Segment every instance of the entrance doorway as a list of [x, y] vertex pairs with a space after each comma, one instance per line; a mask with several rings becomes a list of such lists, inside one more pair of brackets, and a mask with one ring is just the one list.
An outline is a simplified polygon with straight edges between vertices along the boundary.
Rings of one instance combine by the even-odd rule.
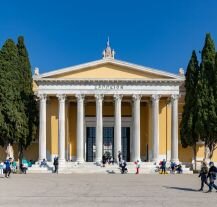
[[128, 162], [130, 161], [130, 127], [122, 127], [122, 140], [121, 138], [122, 144], [122, 159]]
[[[86, 147], [86, 161], [89, 162], [93, 162], [95, 161], [96, 151], [96, 127], [87, 127], [86, 130], [87, 142]], [[103, 127], [103, 140], [102, 153], [109, 153], [114, 159], [114, 127]], [[122, 127], [122, 136], [121, 140], [122, 144], [122, 158], [126, 161], [130, 161], [130, 127]]]
[[[94, 162], [96, 154], [96, 128], [94, 127], [87, 127], [86, 130], [87, 139], [86, 152], [86, 161], [89, 162]], [[112, 127], [103, 127], [103, 155], [104, 153], [109, 154], [114, 157], [114, 128]]]
[[103, 127], [103, 154], [104, 154], [114, 157], [114, 128], [112, 127]]
[[87, 127], [86, 130], [87, 139], [86, 152], [86, 161], [89, 162], [94, 162], [96, 154], [96, 128], [94, 127]]

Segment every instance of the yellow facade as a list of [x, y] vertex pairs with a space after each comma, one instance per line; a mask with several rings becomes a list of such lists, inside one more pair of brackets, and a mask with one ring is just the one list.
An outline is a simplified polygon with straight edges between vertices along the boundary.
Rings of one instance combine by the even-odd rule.
[[61, 78], [65, 78], [72, 79], [70, 78], [78, 79], [85, 78], [90, 79], [88, 78], [101, 79], [117, 79], [121, 78], [126, 79], [147, 79], [154, 78], [163, 79], [166, 77], [162, 75], [153, 74], [142, 71], [139, 71], [131, 68], [120, 66], [115, 65], [110, 63], [101, 65], [89, 68], [89, 67], [74, 71], [67, 72], [59, 75], [54, 75], [49, 77], [52, 78], [57, 78], [55, 79]]
[[[82, 68], [78, 70], [68, 72], [64, 72], [61, 74], [51, 75], [46, 78], [57, 79], [101, 79], [171, 79], [171, 77], [167, 77], [163, 75], [134, 69], [129, 67], [117, 65], [110, 63], [106, 63], [100, 65]], [[140, 119], [141, 123], [140, 134], [140, 145], [141, 157], [145, 160], [149, 159], [149, 154], [151, 153], [152, 143], [152, 118], [151, 114], [152, 112], [150, 98], [149, 96], [141, 98], [140, 109]], [[171, 152], [171, 106], [168, 97], [161, 97], [159, 103], [159, 154], [167, 157]], [[58, 155], [58, 99], [52, 94], [47, 101], [47, 111], [46, 146], [48, 155]], [[77, 103], [74, 95], [72, 94], [68, 99], [66, 110], [66, 147], [68, 155], [68, 159], [71, 159], [76, 156], [76, 139], [77, 117]], [[85, 104], [85, 117], [96, 117], [96, 105], [94, 96], [87, 96]], [[104, 99], [103, 108], [103, 117], [114, 117], [114, 105], [112, 96], [108, 96]], [[122, 112], [122, 117], [132, 117], [132, 110], [131, 97], [123, 97], [121, 114]], [[192, 149], [188, 147], [189, 148], [183, 149], [179, 140], [179, 158], [181, 162], [191, 162], [193, 156]], [[24, 156], [28, 159], [38, 160], [38, 143], [32, 143], [25, 152]], [[197, 157], [202, 159], [204, 156], [204, 145], [197, 145]], [[182, 97], [179, 104], [179, 115], [180, 115], [182, 113], [184, 102]], [[0, 160], [5, 159], [5, 149], [1, 148], [0, 151]], [[213, 160], [217, 162], [217, 151], [214, 151]], [[17, 147], [15, 143], [14, 146], [15, 157], [17, 160]], [[34, 81], [33, 87], [36, 92], [38, 87]], [[179, 124], [181, 120], [179, 116]]]

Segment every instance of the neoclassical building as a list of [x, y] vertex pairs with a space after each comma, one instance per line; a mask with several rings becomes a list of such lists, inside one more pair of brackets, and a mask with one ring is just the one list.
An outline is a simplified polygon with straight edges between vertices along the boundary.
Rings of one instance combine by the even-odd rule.
[[39, 99], [40, 105], [39, 148], [38, 156], [40, 161], [44, 158], [51, 160], [58, 155], [61, 164], [68, 160], [73, 160], [79, 162], [100, 162], [104, 153], [110, 152], [116, 160], [118, 152], [121, 151], [125, 160], [130, 161], [140, 160], [149, 161], [158, 161], [164, 158], [168, 160], [179, 161], [178, 144], [178, 101], [180, 94], [180, 86], [184, 80], [183, 74], [177, 75], [114, 59], [114, 53], [108, 44], [103, 53], [103, 59], [42, 74], [35, 72], [34, 79], [36, 86], [36, 92]]
[[[121, 151], [125, 160], [130, 161], [138, 160], [155, 162], [164, 159], [171, 161], [180, 161], [186, 163], [191, 163], [193, 155], [191, 148], [183, 149], [179, 140], [179, 127], [184, 100], [184, 71], [180, 69], [178, 74], [174, 74], [146, 67], [115, 59], [115, 53], [110, 47], [108, 42], [106, 49], [103, 52], [103, 58], [98, 60], [41, 74], [37, 68], [35, 69], [34, 80], [34, 89], [35, 93], [38, 98], [40, 118], [38, 139], [24, 152], [27, 159], [39, 160], [46, 159], [52, 161], [55, 156], [59, 156], [60, 165], [64, 165], [65, 161], [76, 161], [80, 163], [87, 162], [100, 162], [103, 154], [109, 152], [116, 160], [118, 151]], [[197, 152], [197, 157], [198, 161], [202, 160], [204, 156], [204, 148], [203, 143], [198, 143]], [[217, 160], [217, 152], [212, 159]], [[0, 155], [3, 156], [2, 149]]]

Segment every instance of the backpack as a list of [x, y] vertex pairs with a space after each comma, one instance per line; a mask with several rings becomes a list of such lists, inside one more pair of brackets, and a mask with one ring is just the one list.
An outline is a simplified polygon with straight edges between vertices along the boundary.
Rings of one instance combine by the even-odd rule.
[[208, 168], [207, 167], [203, 167], [202, 169], [202, 173], [205, 174], [209, 173], [208, 172]]

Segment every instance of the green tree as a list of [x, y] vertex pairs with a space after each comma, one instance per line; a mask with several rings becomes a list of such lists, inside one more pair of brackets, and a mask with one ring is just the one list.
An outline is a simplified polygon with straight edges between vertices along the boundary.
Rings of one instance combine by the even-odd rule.
[[215, 101], [217, 96], [215, 90], [216, 86], [215, 81], [215, 54], [216, 56], [215, 50], [215, 46], [210, 34], [208, 32], [205, 39], [205, 43], [202, 51], [200, 68], [198, 85], [197, 90], [197, 108], [198, 118], [196, 122], [196, 128], [201, 140], [205, 141], [205, 146], [209, 148], [210, 153], [208, 158], [212, 159], [213, 152], [216, 148], [217, 140], [217, 122], [216, 105]]
[[0, 136], [1, 142], [0, 142], [2, 146], [7, 146], [8, 142], [12, 144], [25, 134], [25, 130], [21, 127], [25, 125], [23, 122], [23, 117], [25, 115], [22, 110], [22, 106], [21, 101], [20, 92], [18, 88], [19, 71], [17, 70], [18, 66], [18, 51], [16, 46], [12, 39], [8, 39], [3, 46], [0, 52], [0, 110]]
[[20, 92], [22, 100], [23, 109], [25, 113], [25, 126], [27, 126], [26, 131], [25, 129], [26, 133], [19, 141], [19, 158], [22, 159], [23, 155], [23, 150], [27, 148], [35, 137], [37, 128], [38, 120], [38, 116], [37, 105], [34, 96], [32, 88], [32, 82], [33, 84], [31, 68], [27, 50], [24, 43], [24, 39], [21, 35], [18, 39], [17, 47], [18, 51], [18, 66], [20, 74], [20, 78], [19, 82]]
[[180, 127], [181, 141], [182, 145], [184, 148], [189, 146], [192, 147], [195, 161], [196, 161], [196, 144], [198, 140], [198, 135], [195, 124], [197, 119], [197, 110], [195, 109], [196, 103], [196, 94], [195, 90], [197, 87], [199, 71], [199, 66], [196, 54], [195, 50], [194, 52], [193, 50], [191, 58], [188, 64], [187, 69], [185, 76], [185, 87], [186, 91], [185, 98], [185, 104], [183, 109], [181, 125]]
[[18, 154], [20, 161], [23, 156], [23, 151], [26, 147], [30, 145], [33, 138], [35, 137], [38, 120], [38, 116], [36, 103], [32, 89], [32, 79], [31, 68], [29, 60], [27, 51], [25, 46], [23, 37], [19, 37], [17, 46], [11, 39], [7, 40], [3, 46], [0, 52], [0, 119], [0, 144], [3, 146], [7, 146], [10, 142], [12, 146], [15, 141], [18, 145]]

